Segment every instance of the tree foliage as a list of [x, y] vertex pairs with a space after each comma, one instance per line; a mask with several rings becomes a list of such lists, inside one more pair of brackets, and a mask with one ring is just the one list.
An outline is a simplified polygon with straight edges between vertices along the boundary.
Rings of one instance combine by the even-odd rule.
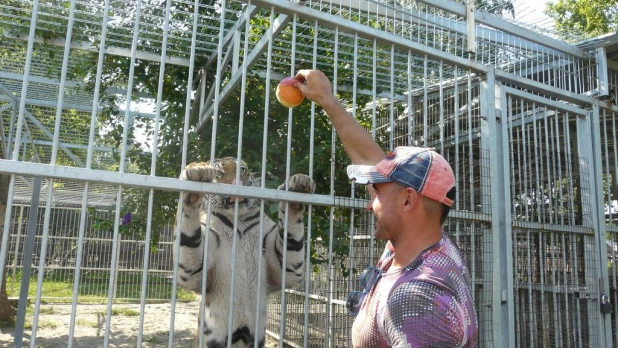
[[[187, 144], [183, 137], [185, 121], [187, 90], [196, 86], [187, 87], [190, 74], [198, 75], [198, 71], [190, 71], [186, 67], [168, 64], [165, 68], [160, 109], [162, 122], [156, 135], [153, 119], [143, 118], [132, 125], [125, 121], [125, 114], [119, 106], [125, 103], [119, 95], [104, 93], [111, 88], [127, 88], [132, 59], [108, 54], [104, 59], [99, 105], [103, 110], [96, 116], [99, 133], [95, 140], [96, 145], [119, 149], [127, 143], [126, 158], [130, 160], [129, 172], [151, 175], [152, 139], [158, 138], [155, 175], [163, 177], [179, 177], [183, 147], [187, 147], [187, 162], [210, 160], [212, 137], [216, 137], [216, 157], [237, 156], [238, 138], [242, 135], [242, 157], [254, 171], [261, 172], [263, 143], [267, 143], [266, 158], [266, 188], [275, 188], [285, 179], [288, 148], [288, 131], [293, 133], [290, 144], [290, 174], [309, 171], [310, 150], [313, 150], [313, 177], [317, 184], [317, 193], [349, 197], [350, 186], [343, 170], [349, 161], [338, 141], [334, 143], [331, 124], [318, 106], [315, 118], [311, 118], [311, 104], [307, 101], [295, 109], [292, 118], [288, 117], [288, 111], [275, 100], [276, 80], [267, 85], [265, 79], [251, 75], [247, 77], [244, 108], [241, 112], [241, 91], [239, 86], [220, 107], [215, 131], [211, 120], [199, 131], [195, 129], [196, 117], [191, 118]], [[149, 190], [124, 186], [121, 216], [131, 212], [131, 222], [120, 226], [120, 232], [139, 238], [146, 234]], [[45, 40], [64, 39], [69, 10], [65, 0], [44, 0], [46, 12], [40, 15], [36, 34]], [[193, 9], [193, 2], [176, 2], [171, 15], [170, 40], [167, 45], [176, 47], [175, 56], [184, 54], [188, 57]], [[102, 16], [102, 0], [95, 0], [87, 3], [78, 2], [76, 15], [80, 26], [73, 34], [75, 41], [90, 41], [94, 47], [99, 46]], [[141, 17], [159, 21], [140, 34], [140, 50], [161, 55], [161, 36], [166, 2], [162, 0], [143, 0]], [[173, 224], [179, 194], [175, 192], [154, 191], [154, 202], [152, 248], [157, 247], [162, 226]], [[138, 59], [134, 64], [133, 91], [157, 97], [160, 62]], [[86, 81], [86, 90], [94, 92], [98, 53], [80, 51], [72, 54], [72, 59], [79, 58], [79, 64], [70, 65], [69, 79]], [[112, 11], [108, 31], [122, 34], [128, 42], [134, 27], [135, 4], [112, 0]], [[334, 209], [334, 255], [347, 256], [350, 211], [346, 209]], [[328, 40], [318, 41], [317, 54], [323, 61], [334, 61], [335, 50], [340, 56], [354, 57], [354, 36], [340, 34], [338, 47]], [[312, 219], [312, 239], [327, 246], [330, 241], [330, 208], [316, 207]], [[497, 15], [514, 14], [511, 0], [477, 0], [477, 7]], [[357, 119], [368, 128], [372, 121], [359, 110], [372, 98], [359, 94], [354, 101], [351, 94], [341, 93], [340, 99], [357, 105]], [[295, 39], [299, 45], [313, 46], [313, 31], [294, 36], [288, 27], [277, 40], [284, 43]], [[357, 89], [373, 89], [371, 70], [359, 68], [356, 78]], [[30, 10], [28, 3], [12, 0], [6, 0], [11, 7], [22, 7], [20, 11], [7, 11], [4, 24]], [[337, 71], [338, 81], [353, 81], [354, 71], [347, 62], [338, 61]], [[34, 53], [51, 62], [61, 62], [56, 50], [46, 50], [45, 45], [37, 45]], [[377, 70], [391, 70], [389, 50], [377, 52]], [[253, 33], [268, 27], [268, 11], [251, 19]], [[200, 6], [199, 21], [219, 16], [215, 8], [210, 6]], [[217, 38], [218, 27], [200, 25], [198, 36]], [[18, 42], [7, 59], [24, 59], [26, 45]], [[376, 17], [365, 24], [380, 29], [394, 24]], [[10, 28], [14, 35], [27, 35], [29, 23], [25, 22]], [[273, 58], [289, 57], [289, 47], [274, 46]], [[372, 54], [358, 54], [358, 64], [367, 67], [373, 65]], [[76, 115], [74, 128], [83, 133], [88, 132], [89, 124]], [[100, 229], [112, 229], [115, 221], [95, 220], [95, 214], [90, 215]], [[301, 57], [295, 63], [300, 69], [312, 66], [312, 61]], [[118, 171], [120, 152], [114, 152], [115, 164], [101, 169]], [[207, 86], [213, 86], [216, 65], [207, 72]], [[245, 4], [231, 2], [232, 10], [241, 13]], [[220, 77], [227, 82], [232, 76], [225, 66]], [[132, 130], [140, 126], [146, 138], [138, 138]], [[314, 263], [326, 260], [313, 248]], [[322, 68], [328, 77], [333, 75], [335, 66]], [[128, 123], [131, 128], [123, 140], [124, 128]], [[202, 56], [195, 65], [199, 68], [204, 64]], [[238, 132], [242, 113], [243, 122], [242, 133]], [[413, 79], [421, 81], [424, 76], [416, 74]], [[266, 101], [270, 107], [265, 121]], [[258, 34], [251, 36], [250, 40], [260, 39]], [[332, 171], [336, 174], [331, 185]], [[271, 99], [265, 99], [268, 90]]]
[[544, 12], [550, 17], [555, 20], [555, 29], [562, 35], [564, 39], [568, 40], [573, 37], [573, 33], [592, 37], [612, 32], [618, 31], [618, 0], [558, 0], [547, 4]]

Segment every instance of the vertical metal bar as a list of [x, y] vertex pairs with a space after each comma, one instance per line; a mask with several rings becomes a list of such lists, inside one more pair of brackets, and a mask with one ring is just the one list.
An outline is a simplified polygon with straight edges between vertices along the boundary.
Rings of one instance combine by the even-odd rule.
[[522, 194], [524, 194], [524, 204], [525, 217], [529, 219], [528, 204], [528, 199], [530, 194], [528, 188], [528, 180], [527, 176], [528, 170], [528, 162], [527, 164], [528, 155], [526, 150], [528, 145], [526, 139], [527, 126], [525, 123], [525, 112], [524, 101], [520, 99], [520, 111], [522, 123], [521, 133], [522, 137], [521, 141], [523, 153], [522, 152], [523, 164], [523, 187]]
[[[13, 293], [14, 289], [14, 286], [16, 278], [16, 271], [18, 260], [18, 254], [16, 251], [19, 247], [20, 244], [21, 234], [23, 226], [23, 214], [24, 206], [22, 205], [21, 204], [20, 209], [19, 217], [17, 221], [17, 233], [15, 245], [15, 250], [14, 254], [12, 272], [11, 289], [9, 293]], [[9, 230], [5, 230], [3, 231], [7, 231]]]
[[[268, 132], [269, 109], [272, 62], [273, 37], [269, 36], [268, 40], [267, 55], [267, 64], [265, 84], [265, 105], [263, 121], [263, 128], [264, 126], [263, 136], [261, 169], [261, 187], [265, 189], [266, 179], [267, 148]], [[259, 226], [260, 234], [258, 250], [263, 250], [264, 214], [260, 214]], [[263, 257], [258, 257], [258, 273], [257, 284], [262, 284], [264, 274]], [[263, 318], [257, 314], [255, 330], [254, 346], [258, 347], [259, 341], [260, 323]], [[261, 291], [256, 291], [256, 313], [260, 314], [261, 305], [262, 301], [268, 300], [261, 298]], [[274, 8], [271, 7], [270, 12], [269, 22], [272, 28], [274, 20]], [[307, 302], [305, 305], [305, 323], [308, 323], [308, 314], [309, 306]], [[265, 206], [265, 200], [260, 200], [260, 210], [264, 212]], [[305, 330], [305, 342], [307, 342], [307, 330]], [[314, 50], [317, 49], [314, 41]], [[306, 286], [310, 286], [308, 280]], [[313, 34], [317, 36], [317, 31]], [[304, 293], [308, 295], [308, 290]], [[317, 56], [314, 53], [314, 59]], [[306, 300], [309, 298], [306, 295]]]
[[[205, 68], [201, 73], [200, 76], [200, 84], [199, 86], [200, 90], [199, 111], [199, 115], [202, 115], [202, 113], [205, 107], [206, 99], [206, 81], [207, 73]], [[166, 40], [167, 36], [167, 30], [165, 30], [164, 33], [164, 40]], [[167, 21], [168, 17], [166, 14], [166, 19]], [[167, 46], [164, 43], [163, 47]], [[167, 4], [166, 6], [166, 12], [167, 10]]]
[[[66, 81], [66, 77], [68, 66], [73, 27], [76, 0], [71, 0], [70, 4], [69, 15], [67, 26], [67, 31], [66, 35], [60, 81], [58, 98], [55, 117], [55, 123], [53, 141], [50, 165], [54, 165], [56, 164], [58, 148], [59, 136], [61, 120], [64, 98]], [[51, 188], [53, 185], [49, 184], [50, 189], [48, 192], [48, 201], [51, 197]], [[46, 215], [49, 211], [47, 209]]]
[[[455, 82], [453, 94], [454, 101], [453, 114], [455, 117], [455, 182], [459, 186], [459, 161], [460, 163], [459, 154], [459, 113], [459, 79], [458, 72], [459, 68], [456, 64], [453, 70], [453, 79]], [[462, 245], [459, 242], [460, 233], [459, 226], [459, 219], [457, 222], [457, 230], [456, 235], [457, 241], [457, 245]], [[455, 210], [459, 210], [459, 197], [455, 197]], [[459, 196], [459, 192], [456, 192], [457, 196]], [[409, 91], [411, 88], [408, 88]]]
[[562, 326], [558, 316], [558, 306], [557, 289], [560, 285], [557, 283], [556, 274], [557, 268], [556, 263], [556, 259], [555, 255], [557, 250], [555, 238], [554, 239], [555, 233], [551, 233], [550, 250], [551, 269], [552, 287], [553, 312], [554, 328], [554, 343], [556, 347], [563, 346], [562, 340], [561, 329]]
[[[200, 1], [196, 0], [194, 2], [193, 22], [191, 40], [190, 57], [187, 84], [187, 91], [185, 105], [185, 109], [183, 133], [183, 140], [181, 164], [181, 171], [185, 168], [187, 160], [188, 134], [191, 110], [190, 111], [191, 104], [193, 81], [193, 73], [195, 65], [195, 54], [197, 38], [198, 17]], [[178, 271], [178, 258], [175, 258], [173, 266], [172, 298], [170, 316], [170, 330], [168, 342], [168, 347], [173, 348], [176, 300]], [[176, 235], [176, 239], [174, 243], [174, 255], [178, 255], [180, 246], [180, 229], [182, 214], [178, 214]], [[178, 211], [182, 212], [183, 203], [182, 196], [184, 192], [180, 192], [179, 196]], [[222, 0], [221, 13], [223, 19], [225, 15], [225, 0]], [[203, 291], [207, 283], [203, 282]], [[215, 110], [218, 110], [218, 105], [215, 105]], [[215, 99], [219, 95], [217, 91]], [[204, 277], [207, 272], [203, 271]], [[218, 67], [220, 64], [220, 60], [218, 60]], [[205, 254], [206, 250], [207, 244], [205, 244]], [[222, 34], [224, 33], [220, 33], [220, 39]], [[207, 260], [205, 255], [204, 260]]]
[[238, 69], [239, 65], [240, 55], [240, 46], [241, 34], [240, 30], [236, 30], [234, 33], [233, 38], [232, 60], [232, 75], [236, 73]]
[[413, 138], [414, 122], [413, 118], [415, 113], [414, 112], [414, 108], [412, 96], [412, 66], [413, 62], [412, 53], [409, 49], [408, 53], [407, 68], [407, 118], [408, 124], [407, 145], [412, 147], [413, 143]]
[[[544, 239], [545, 234], [540, 232], [539, 234], [538, 249], [537, 249], [539, 261], [538, 260], [539, 270], [539, 279], [541, 286], [545, 287], [546, 271], [546, 264], [545, 249], [547, 246], [545, 237]], [[540, 315], [542, 331], [539, 340], [541, 342], [547, 342], [549, 332], [548, 327], [549, 323], [547, 303], [545, 300], [545, 290], [540, 290], [540, 303], [541, 311]]]
[[580, 303], [578, 295], [582, 289], [579, 284], [579, 272], [578, 251], [578, 237], [573, 235], [570, 239], [571, 245], [573, 252], [571, 255], [572, 259], [574, 288], [573, 299], [575, 309], [574, 314], [574, 327], [575, 325], [574, 334], [576, 335], [577, 343], [577, 347], [582, 347], [582, 337], [583, 329], [581, 321], [581, 312]]
[[[476, 211], [474, 199], [474, 190], [473, 147], [472, 133], [473, 129], [472, 114], [472, 104], [473, 100], [472, 96], [473, 92], [472, 81], [472, 72], [468, 70], [467, 102], [468, 130], [468, 154], [469, 196], [469, 209], [472, 211]], [[471, 251], [471, 263], [470, 261], [471, 276], [474, 281], [479, 278], [476, 272], [476, 229], [476, 224], [472, 222], [470, 231]], [[476, 295], [473, 290], [472, 295], [476, 301]]]
[[[156, 176], [156, 170], [158, 150], [158, 144], [163, 87], [165, 72], [165, 59], [167, 56], [167, 48], [170, 13], [171, 0], [166, 0], [165, 15], [163, 29], [163, 40], [161, 50], [161, 55], [157, 93], [154, 130], [153, 135], [153, 139], [150, 176]], [[154, 189], [150, 188], [149, 191], [146, 232], [144, 248], [141, 291], [140, 294], [140, 313], [137, 343], [138, 348], [142, 346], [146, 298], [146, 294], [148, 285], [148, 274], [151, 244]], [[203, 106], [203, 100], [205, 92], [205, 72], [202, 73], [202, 89], [200, 106]]]
[[[126, 165], [127, 142], [130, 125], [130, 119], [132, 118], [131, 107], [135, 68], [141, 16], [142, 0], [137, 0], [135, 15], [135, 21], [133, 29], [133, 35], [131, 47], [131, 52], [125, 109], [125, 113], [121, 146], [121, 157], [119, 167], [119, 172], [124, 173]], [[114, 216], [114, 226], [110, 275], [108, 291], [107, 311], [103, 347], [108, 347], [109, 343], [109, 337], [111, 328], [112, 306], [114, 295], [114, 291], [117, 275], [117, 266], [119, 235], [119, 227], [121, 212], [122, 192], [123, 188], [120, 184], [117, 191], [115, 215]], [[174, 330], [172, 325], [171, 331]]]
[[571, 341], [572, 329], [571, 331], [572, 324], [570, 318], [571, 316], [569, 310], [569, 291], [571, 290], [569, 287], [569, 279], [567, 273], [567, 265], [570, 265], [570, 261], [567, 261], [568, 243], [567, 245], [566, 237], [567, 233], [562, 233], [562, 259], [563, 281], [563, 286], [564, 308], [565, 308], [564, 312], [566, 317], [564, 321], [566, 324], [566, 332], [567, 336], [565, 340], [567, 343], [568, 347], [572, 347], [572, 339]]
[[[616, 233], [612, 233], [612, 268], [613, 274], [612, 278], [614, 289], [618, 288], [618, 280], [615, 278], [618, 278], [618, 271], [616, 270], [618, 267], [618, 259], [616, 256], [616, 245], [618, 245], [618, 240]], [[613, 150], [614, 154], [614, 175], [611, 177], [613, 182], [609, 185], [614, 185], [618, 184], [618, 178], [615, 176], [618, 175], [618, 144], [614, 141], [614, 146]], [[612, 130], [609, 134], [617, 134], [616, 125], [616, 119], [618, 115], [614, 111], [612, 114]], [[610, 199], [609, 213], [610, 211], [609, 220], [609, 225], [616, 225], [612, 212], [613, 203]], [[618, 313], [618, 293], [614, 291], [614, 297], [612, 300], [614, 303], [614, 313]], [[618, 335], [616, 335], [614, 345], [618, 347]], [[605, 141], [609, 142], [609, 140], [606, 136]], [[616, 75], [618, 76], [618, 72]]]
[[394, 98], [395, 92], [394, 88], [395, 70], [395, 48], [394, 43], [391, 47], [391, 56], [390, 63], [391, 67], [390, 72], [390, 89], [389, 122], [390, 133], [389, 142], [389, 150], [394, 150], [395, 146], [395, 139], [394, 139], [397, 135], [395, 131], [395, 123], [394, 121], [395, 117]]
[[[32, 263], [32, 257], [39, 213], [39, 204], [41, 185], [41, 177], [34, 177], [32, 185], [33, 187], [26, 239], [24, 249], [22, 253], [23, 257], [22, 262], [23, 265], [19, 300], [18, 304], [17, 319], [15, 326], [14, 346], [17, 348], [22, 346], [24, 326], [25, 322], [26, 310]], [[8, 228], [5, 234], [9, 234]]]
[[[332, 319], [334, 283], [333, 284], [334, 274], [333, 259], [332, 255], [333, 251], [334, 227], [334, 219], [335, 215], [333, 206], [330, 210], [328, 260], [328, 270], [329, 274], [328, 281], [328, 289], [326, 315], [325, 342], [326, 347], [332, 347], [333, 327], [333, 317]], [[335, 29], [333, 69], [333, 94], [337, 96], [338, 86], [338, 66], [339, 62], [338, 58], [339, 36], [339, 29], [337, 26]], [[331, 146], [331, 177], [330, 190], [331, 196], [335, 194], [334, 180], [335, 176], [335, 155], [336, 133], [334, 127], [332, 127], [331, 132], [332, 145]]]
[[543, 114], [545, 142], [546, 147], [545, 152], [547, 171], [547, 181], [548, 211], [547, 215], [548, 217], [548, 221], [550, 224], [554, 223], [553, 218], [553, 214], [554, 210], [553, 205], [554, 195], [553, 191], [555, 187], [555, 183], [552, 179], [552, 170], [556, 167], [552, 164], [554, 157], [551, 148], [552, 141], [549, 135], [549, 128], [552, 124], [548, 120], [549, 117], [547, 112], [547, 108], [545, 106], [543, 109]]
[[531, 152], [534, 154], [534, 159], [535, 171], [534, 169], [535, 188], [533, 192], [537, 217], [537, 222], [543, 222], [541, 218], [541, 213], [542, 197], [538, 197], [543, 195], [541, 184], [540, 186], [539, 173], [540, 169], [539, 162], [539, 158], [540, 156], [538, 151], [540, 147], [538, 137], [536, 110], [536, 105], [534, 102], [532, 105], [532, 118], [533, 140], [533, 148]]
[[[17, 121], [17, 125], [12, 158], [14, 161], [18, 160], [21, 141], [23, 122], [24, 124], [24, 119], [26, 99], [29, 83], [29, 78], [33, 53], [33, 49], [36, 27], [38, 19], [39, 0], [34, 0], [32, 11], [31, 21], [29, 31], [26, 59], [22, 84], [21, 96], [19, 106], [19, 111]], [[0, 280], [3, 272], [4, 259], [0, 265]], [[2, 258], [1, 254], [0, 258]]]
[[[13, 150], [12, 160], [18, 161], [19, 157], [19, 146], [21, 143], [21, 135], [24, 118], [26, 98], [31, 64], [35, 33], [38, 16], [39, 0], [34, 0], [32, 10], [31, 23], [30, 27], [24, 72], [24, 76], [22, 84], [22, 90], [20, 95], [23, 96], [20, 100], [19, 112], [17, 121], [18, 123], [15, 138], [15, 147]], [[9, 231], [11, 217], [15, 179], [15, 175], [11, 175], [7, 202], [4, 226], [4, 231]], [[2, 242], [0, 246], [0, 279], [4, 279], [4, 274], [8, 242], [9, 232], [3, 234]]]
[[[509, 95], [507, 101], [507, 109], [506, 111], [508, 128], [509, 132], [508, 133], [509, 147], [510, 152], [509, 156], [510, 168], [510, 172], [513, 176], [513, 178], [509, 184], [511, 195], [512, 198], [517, 196], [516, 192], [517, 172], [515, 169], [515, 157], [516, 153], [514, 148], [515, 138], [513, 120], [514, 117], [513, 112], [513, 103], [512, 96]], [[512, 218], [517, 217], [517, 211], [516, 204], [511, 203], [511, 207], [510, 212]]]
[[[307, 235], [307, 242], [305, 278], [305, 301], [304, 306], [305, 312], [304, 319], [304, 323], [309, 323], [309, 314], [310, 310], [309, 294], [311, 283], [311, 258], [312, 224], [312, 205], [309, 205], [308, 210]], [[314, 139], [315, 129], [315, 102], [311, 102], [311, 107], [310, 147], [309, 170], [309, 176], [313, 178]], [[314, 21], [314, 32], [313, 57], [312, 67], [315, 71], [317, 67], [317, 52], [318, 34], [319, 30], [318, 21]], [[304, 325], [304, 333], [303, 346], [307, 348], [309, 340], [309, 329], [308, 325]], [[265, 115], [265, 122], [266, 124], [268, 115]]]
[[[563, 133], [565, 134], [565, 138], [564, 142], [565, 146], [566, 172], [566, 176], [568, 179], [568, 202], [569, 206], [568, 213], [569, 213], [568, 220], [570, 224], [575, 224], [575, 202], [574, 191], [573, 174], [574, 170], [573, 167], [573, 163], [575, 159], [572, 153], [571, 148], [570, 132], [569, 121], [569, 113], [565, 113], [563, 117]], [[583, 211], [579, 213], [583, 215]]]
[[[282, 264], [283, 268], [282, 273], [281, 300], [281, 309], [282, 309], [280, 325], [280, 347], [283, 348], [283, 342], [285, 333], [286, 301], [286, 291], [285, 293], [286, 276], [285, 265], [287, 261], [287, 242], [289, 230], [288, 225], [289, 207], [289, 203], [286, 202], [285, 210], [284, 233], [282, 248]], [[286, 158], [286, 177], [285, 185], [287, 190], [291, 168], [291, 156], [293, 125], [293, 108], [288, 108], [288, 126], [287, 135]], [[297, 14], [293, 14], [292, 32], [291, 71], [290, 75], [293, 76], [295, 72], [295, 64], [296, 46]], [[249, 21], [247, 18], [247, 24]]]
[[[376, 140], [377, 116], [376, 112], [377, 102], [377, 41], [374, 37], [373, 43], [372, 76], [372, 122], [371, 135], [372, 139]], [[369, 251], [369, 263], [372, 264], [374, 263], [374, 256], [375, 240], [373, 231], [375, 227], [375, 216], [372, 214], [370, 214], [370, 230], [373, 233], [370, 233]]]
[[4, 158], [9, 158], [9, 157], [12, 152], [13, 140], [15, 128], [15, 124], [17, 117], [17, 112], [18, 110], [17, 105], [14, 100], [11, 104], [12, 104], [11, 117], [9, 124], [8, 136], [8, 140], [6, 148], [6, 157]]
[[439, 64], [439, 126], [440, 148], [440, 153], [444, 155], [444, 128], [445, 124], [444, 119], [444, 99], [443, 82], [444, 84], [443, 77], [443, 61], [441, 60]]
[[[559, 115], [558, 110], [554, 110], [553, 124], [550, 129], [550, 139], [553, 144], [555, 139], [555, 145], [554, 145], [556, 154], [552, 163], [557, 170], [554, 175], [554, 179], [558, 182], [562, 183], [562, 168], [560, 138]], [[562, 211], [562, 207], [564, 203], [563, 196], [563, 188], [561, 184], [560, 187], [557, 191], [556, 195], [558, 196], [558, 202], [560, 202], [560, 212], [557, 212], [556, 223], [564, 224], [565, 219], [565, 215]], [[570, 163], [571, 159], [570, 155], [567, 154], [565, 160], [566, 164]], [[570, 192], [571, 183], [570, 180], [567, 184], [568, 189]], [[568, 137], [568, 131], [563, 134]], [[569, 144], [566, 141], [565, 144]]]
[[[222, 77], [222, 59], [217, 59], [217, 66], [215, 75], [214, 92], [210, 157], [210, 162], [214, 164], [216, 145], [216, 138], [219, 114], [220, 92]], [[225, 28], [226, 0], [221, 0], [220, 7], [221, 11], [219, 26], [219, 33], [217, 49], [217, 56], [222, 58], [223, 52]], [[205, 311], [200, 309], [199, 322], [198, 347], [202, 348], [204, 344], [203, 339], [203, 334], [205, 323]], [[181, 171], [186, 166], [186, 156], [188, 137], [188, 122], [185, 122], [185, 128], [183, 132], [183, 157], [181, 167]], [[179, 226], [182, 220], [182, 214], [178, 214], [176, 225], [175, 236], [173, 247], [175, 252], [179, 252], [179, 242], [181, 230]], [[200, 307], [203, 308], [205, 305], [207, 282], [207, 272], [203, 272], [202, 277], [202, 283]], [[204, 242], [203, 267], [204, 271], [208, 269], [208, 260], [209, 234], [206, 234]], [[210, 226], [211, 211], [212, 205], [211, 197], [209, 195], [206, 207], [206, 226]], [[178, 272], [178, 261], [176, 257], [174, 263], [173, 278], [176, 279]], [[176, 293], [177, 281], [173, 281], [172, 293]], [[182, 212], [182, 198], [179, 202], [178, 212]], [[170, 336], [169, 346], [171, 346], [172, 339]], [[195, 57], [192, 53], [191, 58]], [[181, 192], [181, 199], [183, 193]]]
[[[523, 177], [524, 165], [521, 164], [524, 162], [523, 155], [524, 141], [523, 137], [524, 129], [524, 125], [522, 121], [522, 125], [516, 133], [517, 139], [517, 151], [516, 149], [517, 157], [517, 161], [518, 165], [517, 174], [519, 186], [519, 192], [518, 196], [522, 206], [517, 213], [518, 219], [521, 219], [521, 215], [525, 217], [524, 213], [526, 209], [525, 190]], [[520, 116], [523, 121], [523, 116], [521, 116], [521, 109], [520, 111]], [[516, 99], [514, 104], [519, 104]]]
[[[584, 261], [586, 272], [586, 282], [592, 285], [593, 290], [595, 287], [595, 280], [600, 279], [598, 283], [600, 287], [596, 290], [604, 294], [609, 294], [609, 290], [607, 260], [607, 230], [604, 216], [602, 163], [603, 153], [601, 149], [599, 108], [598, 104], [594, 104], [592, 108], [592, 117], [590, 118], [592, 134], [592, 146], [593, 162], [591, 166], [594, 176], [591, 181], [593, 184], [591, 188], [591, 200], [593, 225], [598, 232], [596, 234], [596, 248], [588, 243], [584, 244]], [[601, 347], [607, 347], [612, 345], [611, 339], [612, 335], [611, 315], [601, 314], [597, 306], [596, 310], [592, 308], [594, 306], [588, 306], [588, 316], [593, 317], [596, 313], [599, 324], [596, 329], [590, 322], [588, 326], [589, 340], [588, 344], [600, 344]], [[599, 250], [598, 255], [599, 262], [595, 268], [593, 260], [595, 253], [595, 249]], [[592, 332], [597, 329], [599, 340], [598, 343], [594, 341], [594, 336]], [[592, 274], [598, 266], [599, 271], [597, 278]], [[599, 302], [595, 303], [598, 307]]]
[[535, 328], [535, 319], [533, 314], [532, 301], [532, 275], [531, 271], [532, 265], [532, 257], [531, 253], [532, 247], [531, 243], [530, 230], [526, 230], [526, 243], [527, 263], [526, 267], [527, 271], [527, 279], [526, 284], [528, 292], [528, 296], [527, 300], [528, 306], [528, 318], [530, 325], [527, 330], [529, 334], [529, 346], [533, 348], [535, 345], [535, 336], [532, 331], [532, 328]]
[[514, 285], [514, 294], [517, 294], [514, 298], [515, 306], [516, 307], [515, 314], [515, 329], [516, 327], [515, 341], [518, 345], [522, 345], [524, 338], [522, 338], [522, 334], [526, 335], [521, 328], [521, 323], [523, 315], [523, 306], [521, 302], [522, 295], [520, 286], [521, 278], [520, 267], [518, 266], [522, 264], [521, 257], [521, 253], [523, 252], [523, 248], [519, 248], [521, 232], [519, 231], [515, 233], [516, 245], [519, 247], [515, 249], [514, 256], [514, 264], [517, 265], [517, 270], [516, 272], [517, 280]]
[[[354, 57], [353, 64], [353, 72], [352, 103], [352, 114], [355, 118], [356, 116], [357, 81], [358, 77], [358, 34], [355, 32], [353, 52]], [[349, 254], [348, 252], [349, 262], [348, 269], [352, 272], [355, 268], [355, 230], [355, 210], [350, 208], [350, 230], [349, 228], [350, 239]], [[351, 190], [350, 197], [354, 198], [356, 193], [355, 186], [355, 182], [351, 182]], [[353, 288], [353, 277], [351, 272], [348, 281], [348, 287], [351, 291]]]
[[[491, 229], [483, 232], [483, 264], [493, 264], [482, 276], [484, 280], [490, 278], [489, 288], [481, 294], [483, 298], [482, 303], [491, 303], [492, 311], [481, 310], [479, 319], [483, 322], [492, 322], [493, 330], [484, 331], [488, 335], [493, 335], [491, 339], [497, 346], [506, 347], [514, 347], [514, 327], [511, 319], [514, 313], [514, 308], [508, 299], [506, 305], [502, 301], [504, 291], [507, 299], [513, 298], [512, 254], [503, 250], [512, 250], [511, 223], [509, 212], [506, 202], [510, 202], [510, 190], [506, 188], [510, 182], [508, 145], [507, 126], [503, 119], [506, 115], [506, 95], [496, 82], [493, 68], [489, 68], [486, 80], [481, 82], [479, 98], [482, 118], [481, 123], [481, 149], [480, 158], [481, 164], [480, 175], [482, 212], [492, 215]], [[484, 316], [491, 316], [490, 320]]]
[[423, 134], [422, 145], [427, 147], [428, 141], [428, 90], [429, 86], [428, 81], [428, 58], [425, 54], [424, 59], [424, 66], [423, 89]]
[[[563, 250], [562, 254], [563, 282], [565, 310], [566, 317], [565, 322], [567, 336], [564, 340], [569, 347], [573, 346], [573, 341], [571, 338], [572, 328], [571, 316], [569, 310], [569, 303], [568, 298], [570, 289], [569, 286], [569, 281], [566, 270], [567, 270], [567, 265], [570, 265], [570, 260], [568, 263], [566, 256], [568, 245], [566, 241], [566, 232], [562, 236], [562, 246]], [[570, 148], [568, 121], [568, 113], [563, 118], [563, 132], [565, 135], [565, 151], [566, 173], [567, 178], [570, 178], [572, 174], [570, 164], [573, 159], [571, 155]], [[562, 183], [562, 173], [560, 157], [560, 151], [561, 147], [559, 141], [559, 135], [558, 112], [556, 109], [556, 119], [555, 123], [556, 127], [556, 145], [558, 156], [558, 169], [560, 181]], [[568, 198], [570, 204], [569, 209], [573, 208], [573, 201], [571, 197], [573, 182], [569, 179], [567, 186], [569, 191]], [[575, 224], [573, 212], [569, 212], [568, 221], [569, 224]], [[560, 196], [560, 201], [562, 201], [562, 189], [559, 190]], [[564, 223], [564, 215], [562, 213], [561, 222]]]

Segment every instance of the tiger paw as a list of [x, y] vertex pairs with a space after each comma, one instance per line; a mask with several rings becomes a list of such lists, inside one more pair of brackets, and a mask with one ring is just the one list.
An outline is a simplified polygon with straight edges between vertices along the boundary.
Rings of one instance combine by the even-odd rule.
[[205, 182], [212, 182], [216, 177], [218, 171], [208, 163], [201, 162], [199, 163], [192, 163], [186, 166], [180, 175], [180, 179], [185, 180]]
[[308, 176], [304, 174], [295, 174], [289, 178], [288, 183], [288, 190], [301, 193], [313, 193], [315, 190], [315, 182]]
[[[212, 182], [216, 177], [218, 171], [209, 164], [207, 163], [201, 162], [199, 163], [192, 163], [186, 166], [182, 172], [180, 176], [181, 180], [197, 181], [202, 182]], [[203, 195], [198, 193], [188, 193], [190, 192], [184, 194], [184, 202], [189, 205], [194, 206], [201, 204], [203, 200]]]
[[[304, 174], [295, 174], [289, 178], [288, 183], [288, 191], [303, 193], [313, 193], [315, 190], [315, 184], [313, 180], [308, 176]], [[301, 203], [290, 203], [289, 207], [301, 213], [304, 211], [304, 205]], [[285, 184], [281, 184], [278, 189], [281, 190], [285, 190]], [[285, 204], [282, 201], [281, 204]]]

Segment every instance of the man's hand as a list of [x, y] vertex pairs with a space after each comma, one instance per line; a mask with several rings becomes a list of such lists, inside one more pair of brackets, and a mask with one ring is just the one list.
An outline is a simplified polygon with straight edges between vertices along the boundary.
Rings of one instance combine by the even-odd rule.
[[354, 164], [365, 164], [374, 165], [384, 158], [385, 154], [377, 143], [372, 139], [370, 134], [359, 124], [354, 115], [350, 114], [340, 102], [333, 93], [331, 84], [329, 80], [321, 71], [315, 70], [300, 70], [293, 79], [299, 80], [293, 85], [300, 90], [306, 98], [319, 104], [329, 117], [339, 136], [346, 152]]
[[306, 98], [319, 104], [327, 113], [339, 104], [339, 102], [333, 94], [331, 83], [324, 73], [318, 70], [300, 70], [294, 78], [298, 81], [293, 85], [301, 91]]

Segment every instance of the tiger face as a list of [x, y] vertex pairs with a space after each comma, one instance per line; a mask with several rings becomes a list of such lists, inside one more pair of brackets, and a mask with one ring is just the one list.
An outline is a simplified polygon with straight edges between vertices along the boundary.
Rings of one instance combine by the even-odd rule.
[[[221, 159], [215, 160], [212, 166], [216, 171], [215, 177], [213, 178], [213, 182], [217, 183], [247, 186], [259, 186], [252, 172], [248, 168], [246, 162], [240, 160], [240, 175], [239, 180], [236, 176], [237, 172], [237, 159], [230, 157], [226, 157]], [[234, 207], [234, 203], [238, 200], [239, 204], [249, 206], [253, 204], [254, 200], [235, 196], [213, 196], [212, 202], [214, 206], [220, 207], [228, 209]]]

